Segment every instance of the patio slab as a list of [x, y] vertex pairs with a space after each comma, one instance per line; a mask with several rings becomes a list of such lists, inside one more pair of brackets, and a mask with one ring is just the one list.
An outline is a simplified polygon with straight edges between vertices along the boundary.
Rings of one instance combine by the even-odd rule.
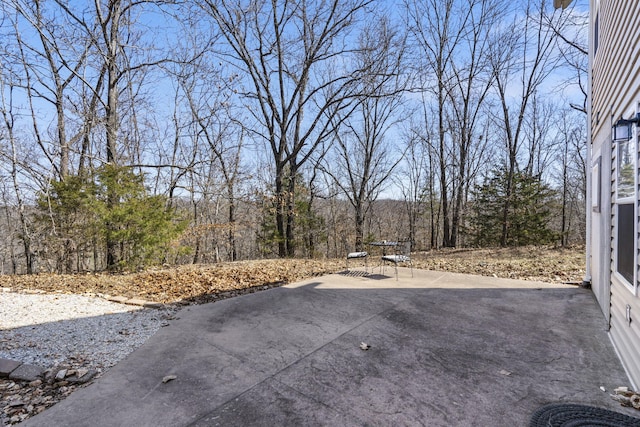
[[[562, 402], [589, 404], [636, 416], [638, 411], [622, 408], [608, 395], [615, 387], [630, 385], [608, 337], [604, 320], [590, 291], [575, 287], [437, 272], [401, 269], [397, 282], [392, 268], [382, 275], [330, 275], [266, 291], [181, 310], [179, 319], [153, 336], [148, 342], [88, 387], [78, 390], [65, 400], [23, 424], [30, 426], [137, 426], [360, 425], [499, 426], [526, 425], [532, 413], [543, 404]], [[175, 375], [174, 381], [161, 382], [167, 375]], [[363, 342], [370, 346], [366, 351], [360, 347]]]

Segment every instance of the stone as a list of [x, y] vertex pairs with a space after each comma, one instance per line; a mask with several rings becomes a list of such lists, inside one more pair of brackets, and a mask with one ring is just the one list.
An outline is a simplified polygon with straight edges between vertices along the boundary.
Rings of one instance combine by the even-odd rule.
[[130, 299], [126, 301], [126, 304], [130, 305], [134, 305], [143, 307], [144, 305], [148, 303], [149, 302], [144, 300], [138, 299]]
[[44, 373], [44, 369], [40, 367], [33, 365], [27, 364], [23, 364], [13, 371], [9, 376], [10, 379], [31, 382], [36, 380], [40, 378]]
[[49, 368], [45, 370], [44, 376], [44, 380], [47, 381], [48, 381], [54, 378], [56, 371], [53, 369], [55, 368]]
[[148, 308], [159, 309], [163, 307], [164, 306], [162, 303], [150, 302], [145, 302], [143, 305], [144, 308]]
[[8, 359], [0, 359], [0, 378], [8, 378], [13, 371], [19, 367], [22, 363], [14, 360]]
[[66, 376], [67, 370], [65, 369], [61, 369], [63, 370], [58, 371], [56, 375], [55, 374], [55, 379], [58, 380], [63, 380]]
[[96, 375], [98, 371], [85, 369], [78, 369], [78, 372], [73, 376], [65, 378], [69, 383], [80, 384], [84, 384], [91, 380]]

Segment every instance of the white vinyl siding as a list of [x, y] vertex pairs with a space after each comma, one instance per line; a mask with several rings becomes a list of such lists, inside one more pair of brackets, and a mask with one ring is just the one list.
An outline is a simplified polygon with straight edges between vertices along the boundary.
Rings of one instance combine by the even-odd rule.
[[[593, 56], [595, 45], [595, 21], [591, 25], [591, 113], [590, 120], [593, 151], [611, 152], [611, 191], [602, 195], [603, 212], [610, 213], [610, 247], [593, 253], [593, 257], [610, 256], [611, 285], [610, 292], [610, 316], [609, 321], [611, 337], [632, 380], [636, 385], [640, 385], [640, 299], [638, 295], [638, 248], [640, 244], [638, 213], [638, 159], [637, 128], [633, 128], [633, 161], [634, 181], [631, 188], [625, 186], [619, 199], [617, 190], [620, 155], [618, 147], [610, 138], [612, 123], [621, 118], [631, 119], [630, 111], [639, 111], [640, 93], [640, 0], [621, 1], [617, 0], [602, 0], [591, 3], [590, 16], [598, 21], [597, 55]], [[618, 272], [618, 247], [631, 247], [633, 262], [631, 283]], [[622, 221], [632, 221], [631, 232], [626, 236], [631, 240], [624, 242], [618, 241], [619, 211], [623, 214]], [[628, 268], [628, 259], [623, 261], [622, 268]], [[629, 203], [633, 209], [630, 217], [628, 207]], [[620, 204], [628, 205], [620, 210]]]

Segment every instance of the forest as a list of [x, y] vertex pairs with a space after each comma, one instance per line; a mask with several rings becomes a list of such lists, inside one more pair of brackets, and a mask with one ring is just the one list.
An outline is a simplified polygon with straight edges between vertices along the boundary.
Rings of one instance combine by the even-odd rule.
[[587, 13], [585, 1], [557, 11], [548, 0], [4, 0], [0, 5], [0, 273], [5, 274], [108, 272], [138, 271], [152, 265], [182, 265], [271, 258], [339, 258], [376, 240], [409, 240], [414, 251], [462, 247], [510, 247], [547, 244], [567, 246], [584, 242], [586, 189]]

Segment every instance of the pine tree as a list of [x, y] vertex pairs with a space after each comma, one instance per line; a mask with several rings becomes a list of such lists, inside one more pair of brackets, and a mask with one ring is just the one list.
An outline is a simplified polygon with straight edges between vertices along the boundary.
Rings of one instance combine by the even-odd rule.
[[[553, 201], [554, 191], [537, 176], [533, 176], [520, 172], [516, 172], [513, 179], [512, 203], [507, 218], [507, 246], [517, 246], [533, 244], [546, 244], [552, 242], [556, 236], [550, 228], [551, 211], [550, 207]], [[503, 210], [507, 189], [507, 171], [503, 169], [496, 169], [472, 194], [473, 215], [470, 220], [471, 231], [474, 236], [475, 244], [481, 246], [494, 246], [500, 244], [503, 224]]]
[[[81, 271], [80, 264], [87, 264], [87, 254], [93, 252], [92, 269], [98, 270], [104, 267], [111, 270], [139, 269], [150, 264], [162, 262], [167, 252], [169, 243], [175, 239], [184, 228], [185, 223], [179, 220], [175, 214], [168, 209], [165, 197], [148, 194], [144, 184], [144, 176], [133, 172], [130, 168], [105, 165], [97, 170], [94, 175], [88, 177], [76, 176], [67, 176], [64, 181], [52, 182], [46, 194], [41, 194], [38, 200], [39, 214], [37, 219], [50, 230], [48, 244], [57, 261], [57, 270], [66, 272]], [[111, 242], [117, 250], [114, 265], [103, 261], [107, 251], [107, 242]]]

